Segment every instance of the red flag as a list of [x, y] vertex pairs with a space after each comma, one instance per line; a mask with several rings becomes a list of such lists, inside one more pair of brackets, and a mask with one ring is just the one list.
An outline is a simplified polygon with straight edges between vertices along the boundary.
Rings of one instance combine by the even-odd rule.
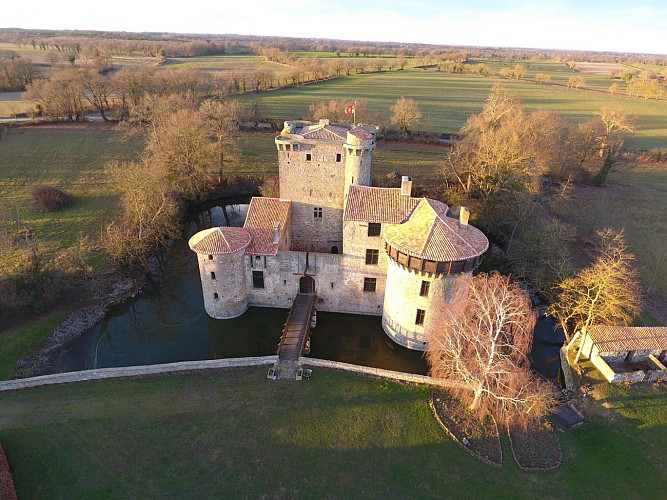
[[350, 104], [352, 105], [347, 106], [345, 110], [345, 112], [347, 115], [351, 115], [355, 113], [356, 109], [354, 104]]

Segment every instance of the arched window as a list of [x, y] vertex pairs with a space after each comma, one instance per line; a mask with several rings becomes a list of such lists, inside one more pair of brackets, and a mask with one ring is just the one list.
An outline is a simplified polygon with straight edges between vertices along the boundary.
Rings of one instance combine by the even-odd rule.
[[216, 275], [215, 272], [211, 271], [210, 274], [212, 280], [215, 280], [216, 279]]

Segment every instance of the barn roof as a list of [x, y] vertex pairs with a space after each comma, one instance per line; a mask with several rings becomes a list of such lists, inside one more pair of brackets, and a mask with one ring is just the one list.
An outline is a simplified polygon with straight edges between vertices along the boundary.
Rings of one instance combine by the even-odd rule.
[[601, 354], [608, 354], [620, 352], [627, 352], [635, 350], [667, 350], [667, 327], [635, 327], [595, 325], [588, 328], [588, 334], [595, 345]]

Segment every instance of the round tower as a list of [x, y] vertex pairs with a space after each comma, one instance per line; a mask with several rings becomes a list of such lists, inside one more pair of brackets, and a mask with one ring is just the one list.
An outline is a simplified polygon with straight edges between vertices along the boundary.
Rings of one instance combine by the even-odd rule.
[[217, 227], [198, 232], [189, 239], [189, 247], [197, 254], [204, 301], [204, 308], [211, 317], [219, 319], [228, 319], [240, 316], [247, 310], [249, 303], [249, 295], [244, 258], [245, 249], [252, 239], [247, 229], [233, 227]]
[[424, 351], [427, 347], [429, 332], [443, 328], [447, 321], [460, 310], [466, 299], [472, 272], [479, 264], [488, 247], [488, 240], [479, 229], [446, 216], [448, 208], [444, 203], [423, 198], [406, 223], [385, 227], [383, 235], [387, 251], [389, 255], [382, 322], [383, 328], [389, 337], [397, 343], [411, 349]]
[[347, 137], [343, 147], [345, 155], [345, 178], [344, 193], [347, 194], [351, 184], [366, 186], [370, 186], [372, 182], [372, 164], [374, 151], [376, 144], [376, 139], [377, 127], [373, 126], [356, 126], [347, 132]]

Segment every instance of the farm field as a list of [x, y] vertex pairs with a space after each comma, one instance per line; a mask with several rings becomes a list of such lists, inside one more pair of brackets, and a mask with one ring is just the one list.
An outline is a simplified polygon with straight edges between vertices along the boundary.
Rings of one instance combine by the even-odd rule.
[[161, 498], [208, 497], [253, 498], [441, 498], [453, 495], [474, 498], [653, 498], [667, 487], [665, 453], [667, 442], [667, 388], [614, 388], [601, 384], [586, 405], [589, 421], [579, 428], [558, 434], [563, 453], [562, 466], [548, 473], [523, 473], [514, 462], [505, 436], [502, 469], [485, 465], [457, 446], [436, 421], [426, 401], [430, 390], [317, 369], [309, 382], [266, 381], [264, 367], [223, 372], [216, 371], [45, 387], [0, 394], [0, 439], [12, 469], [19, 498], [113, 498], [142, 497]]
[[161, 66], [161, 68], [177, 68], [182, 67], [195, 68], [200, 70], [212, 72], [225, 71], [243, 71], [265, 69], [276, 71], [286, 70], [290, 68], [285, 65], [268, 61], [263, 56], [241, 55], [212, 55], [210, 56], [186, 57], [169, 57], [166, 63]]
[[[406, 96], [413, 98], [421, 109], [423, 117], [416, 129], [444, 133], [457, 133], [469, 116], [480, 111], [495, 79], [471, 75], [452, 74], [425, 70], [406, 70], [389, 72], [365, 74], [303, 86], [242, 96], [244, 102], [257, 99], [264, 115], [272, 119], [303, 118], [308, 116], [308, 108], [311, 104], [332, 99], [353, 100], [367, 100], [371, 111], [388, 124], [391, 113], [390, 108], [399, 97]], [[647, 149], [664, 147], [667, 143], [667, 101], [659, 102], [564, 88], [558, 86], [538, 85], [529, 81], [502, 80], [504, 86], [516, 93], [529, 111], [544, 109], [560, 114], [572, 124], [591, 119], [602, 108], [611, 106], [619, 108], [636, 117], [636, 131], [627, 142], [628, 148]], [[357, 115], [357, 120], [363, 122], [366, 117]]]

